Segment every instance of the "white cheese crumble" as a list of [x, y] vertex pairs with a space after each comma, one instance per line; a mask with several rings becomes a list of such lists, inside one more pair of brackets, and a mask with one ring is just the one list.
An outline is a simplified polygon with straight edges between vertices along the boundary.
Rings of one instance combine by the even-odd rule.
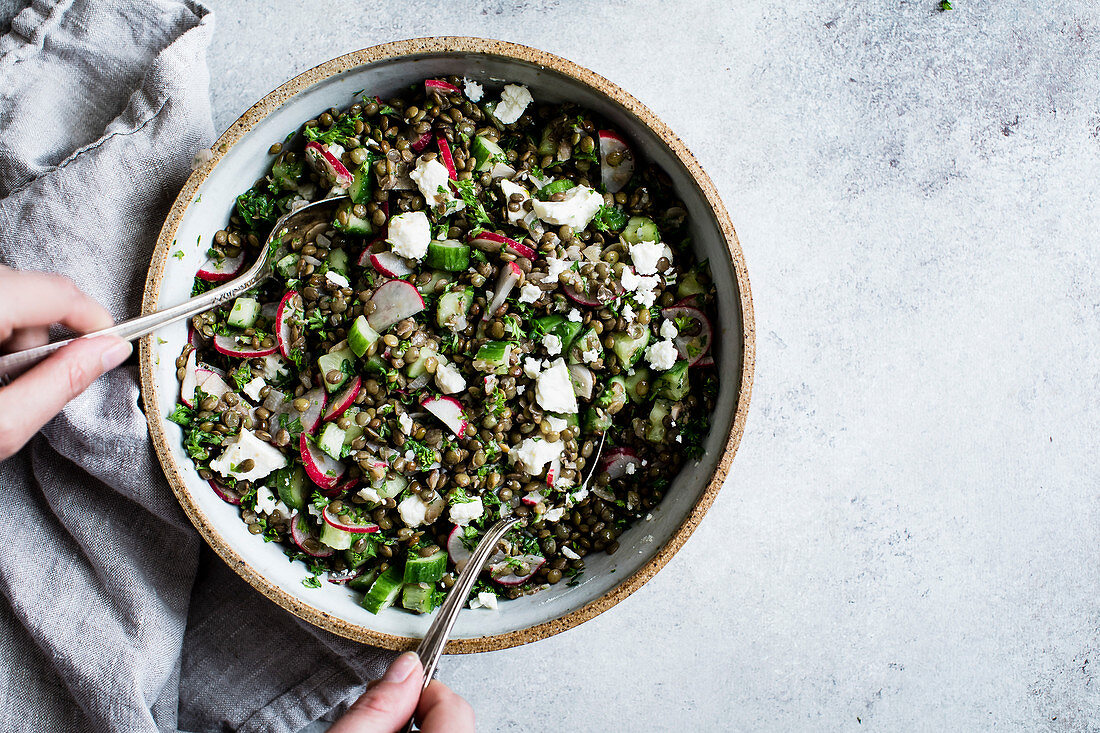
[[636, 466], [634, 462], [628, 462], [625, 467], [626, 474], [631, 475], [635, 474], [636, 470]]
[[533, 99], [527, 87], [519, 85], [509, 84], [504, 86], [501, 95], [501, 101], [496, 107], [493, 114], [503, 125], [511, 124], [518, 120]]
[[498, 601], [497, 596], [490, 592], [479, 592], [476, 597], [469, 601], [469, 608], [474, 609], [483, 608], [487, 610], [498, 610]]
[[488, 375], [484, 377], [484, 390], [486, 395], [492, 394], [495, 390], [498, 384], [499, 378], [495, 375]]
[[538, 438], [526, 438], [517, 446], [513, 448], [509, 453], [517, 467], [532, 476], [540, 475], [547, 464], [560, 456], [564, 449], [563, 441], [548, 442]]
[[560, 549], [562, 554], [567, 558], [571, 560], [576, 560], [580, 559], [580, 555], [567, 546], [563, 544]]
[[548, 201], [532, 200], [533, 212], [544, 222], [558, 226], [567, 225], [578, 231], [584, 230], [604, 203], [603, 196], [598, 192], [586, 186], [575, 186], [564, 193], [564, 198], [560, 201]]
[[548, 354], [552, 356], [560, 354], [562, 349], [562, 344], [560, 339], [556, 334], [548, 333], [543, 336], [542, 343], [546, 349]]
[[536, 379], [540, 376], [541, 366], [539, 360], [532, 357], [525, 357], [523, 367], [523, 371], [526, 376], [531, 379]]
[[663, 256], [665, 247], [662, 243], [645, 241], [629, 245], [631, 259], [637, 272], [642, 275], [654, 275], [657, 271], [657, 262]]
[[431, 238], [430, 223], [426, 214], [422, 211], [401, 214], [391, 217], [388, 226], [388, 236], [387, 240], [391, 245], [394, 253], [403, 257], [415, 259], [420, 259], [426, 254]]
[[340, 288], [346, 288], [350, 287], [350, 281], [340, 273], [330, 270], [325, 273], [325, 278]]
[[444, 394], [453, 394], [465, 390], [467, 385], [465, 380], [459, 370], [450, 364], [439, 363], [435, 373], [435, 380], [437, 385]]
[[578, 412], [578, 406], [569, 372], [564, 360], [559, 357], [546, 369], [539, 374], [536, 381], [536, 401], [544, 410], [560, 413], [574, 413]]
[[481, 498], [475, 498], [471, 501], [453, 504], [449, 510], [449, 517], [451, 522], [458, 526], [466, 526], [472, 521], [481, 517], [484, 513], [484, 507]]
[[278, 354], [271, 354], [263, 358], [262, 376], [267, 380], [275, 380], [288, 373], [287, 366], [287, 362]]
[[366, 501], [376, 503], [381, 503], [383, 499], [374, 487], [364, 487], [358, 491], [358, 495]]
[[584, 363], [593, 363], [599, 358], [600, 354], [599, 350], [595, 349], [591, 349], [582, 351], [581, 358]]
[[463, 77], [463, 89], [465, 94], [469, 100], [476, 103], [482, 99], [484, 91], [482, 85], [476, 81]]
[[620, 280], [622, 287], [627, 291], [633, 292], [636, 299], [640, 304], [646, 307], [651, 307], [657, 298], [655, 289], [660, 281], [656, 275], [639, 275], [627, 267], [622, 273]]
[[556, 432], [560, 432], [568, 427], [568, 422], [564, 419], [556, 417], [547, 414], [544, 419], [546, 420], [551, 430]]
[[621, 316], [628, 321], [633, 322], [636, 316], [635, 312], [629, 303], [623, 306], [620, 312]]
[[577, 309], [573, 307], [569, 312], [566, 317], [571, 322], [578, 323], [582, 321], [581, 315]]
[[544, 514], [544, 519], [549, 522], [557, 522], [564, 516], [565, 510], [562, 506], [549, 510]]
[[499, 178], [499, 185], [507, 203], [513, 194], [520, 194], [523, 198], [519, 201], [520, 205], [517, 211], [512, 211], [505, 206], [507, 219], [510, 223], [517, 224], [525, 219], [528, 213], [523, 207], [522, 203], [530, 198], [528, 191], [523, 187], [506, 178]]
[[[269, 515], [280, 509], [280, 504], [283, 510], [287, 508], [284, 503], [276, 500], [274, 495], [268, 487], [264, 486], [257, 487], [255, 508], [257, 512]], [[289, 511], [287, 511], [287, 516], [289, 516]]]
[[541, 297], [542, 291], [538, 286], [531, 283], [525, 283], [521, 286], [518, 300], [522, 303], [534, 303]]
[[659, 332], [660, 336], [664, 339], [672, 339], [676, 338], [678, 334], [678, 330], [673, 322], [666, 319], [661, 325]]
[[246, 395], [254, 401], [258, 401], [261, 399], [260, 392], [263, 387], [266, 386], [266, 382], [262, 376], [258, 376], [245, 384], [242, 390]]
[[454, 197], [449, 186], [449, 171], [438, 159], [427, 160], [421, 155], [414, 170], [409, 173], [410, 179], [416, 184], [429, 206], [450, 206], [451, 211], [461, 210], [465, 205], [463, 201]]
[[[265, 477], [272, 472], [287, 465], [287, 459], [278, 449], [260, 439], [250, 430], [242, 428], [236, 440], [227, 444], [222, 454], [210, 462], [210, 468], [225, 477], [231, 476], [236, 479], [254, 481]], [[253, 467], [247, 471], [240, 471], [239, 467], [245, 460], [253, 460]]]
[[666, 339], [661, 341], [656, 342], [647, 347], [645, 351], [645, 358], [652, 368], [661, 371], [669, 370], [675, 364], [678, 354], [676, 347], [671, 340]]
[[419, 497], [414, 495], [407, 498], [400, 503], [397, 508], [402, 521], [408, 526], [413, 528], [424, 524], [428, 507]]
[[401, 429], [406, 435], [411, 435], [414, 429], [414, 423], [410, 416], [406, 413], [401, 413], [398, 418], [398, 422]]
[[551, 257], [546, 257], [546, 263], [548, 271], [542, 282], [557, 283], [561, 274], [567, 271], [571, 268], [572, 264], [569, 260]]

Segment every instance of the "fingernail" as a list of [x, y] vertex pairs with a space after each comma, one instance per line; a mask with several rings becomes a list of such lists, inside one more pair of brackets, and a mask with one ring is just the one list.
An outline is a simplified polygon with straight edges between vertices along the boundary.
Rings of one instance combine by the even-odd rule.
[[118, 366], [128, 358], [132, 351], [132, 344], [127, 341], [120, 340], [102, 353], [101, 360], [104, 372]]
[[415, 652], [406, 652], [394, 660], [384, 676], [382, 681], [399, 683], [405, 681], [420, 665], [419, 659]]

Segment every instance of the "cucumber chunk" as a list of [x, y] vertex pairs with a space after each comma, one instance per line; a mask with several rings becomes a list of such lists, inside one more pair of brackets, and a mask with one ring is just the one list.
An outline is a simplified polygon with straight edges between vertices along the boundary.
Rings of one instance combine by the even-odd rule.
[[306, 488], [307, 477], [301, 466], [287, 466], [276, 471], [273, 480], [274, 487], [279, 498], [289, 507], [296, 510], [304, 509], [309, 497]]
[[629, 219], [621, 235], [622, 239], [630, 244], [636, 244], [643, 241], [656, 242], [660, 242], [660, 233], [654, 221], [648, 217], [636, 216]]
[[396, 567], [391, 566], [387, 570], [374, 580], [360, 604], [374, 615], [392, 605], [400, 593], [403, 585], [402, 576]]
[[353, 210], [354, 205], [350, 200], [339, 206], [333, 221], [333, 227], [338, 230], [350, 234], [362, 236], [367, 236], [373, 233], [374, 229], [371, 220], [355, 216]]
[[442, 594], [430, 583], [407, 583], [402, 589], [402, 606], [406, 609], [420, 614], [431, 613], [441, 602], [440, 598]]
[[680, 360], [672, 368], [660, 374], [652, 385], [657, 397], [673, 401], [681, 400], [689, 391], [689, 362], [685, 360]]
[[568, 353], [574, 341], [582, 329], [582, 323], [570, 321], [560, 315], [550, 315], [536, 318], [535, 323], [538, 329], [545, 333], [553, 334], [558, 337], [561, 343], [561, 353]]
[[584, 364], [588, 362], [583, 357], [585, 352], [594, 351], [597, 355], [597, 359], [602, 358], [604, 348], [600, 337], [591, 326], [585, 332], [575, 339], [568, 353], [569, 355], [568, 362], [571, 364]]
[[664, 441], [666, 432], [664, 420], [670, 413], [670, 407], [671, 403], [666, 400], [660, 399], [656, 399], [648, 417], [648, 424], [645, 431], [645, 439], [651, 442], [659, 443]]
[[296, 253], [290, 253], [279, 259], [275, 266], [276, 273], [285, 278], [294, 277], [297, 273], [297, 265], [301, 256]]
[[[346, 381], [353, 370], [352, 366], [355, 356], [351, 348], [341, 347], [319, 357], [317, 362], [320, 372], [323, 377], [326, 390], [330, 393], [336, 392]], [[329, 382], [327, 375], [332, 371], [338, 371], [341, 376], [340, 380], [334, 383]]]
[[330, 251], [327, 259], [330, 269], [338, 273], [346, 275], [348, 272], [348, 266], [349, 262], [347, 254], [343, 248], [337, 248]]
[[459, 331], [467, 325], [466, 316], [474, 300], [474, 289], [469, 286], [455, 288], [440, 296], [437, 307], [436, 322], [440, 328], [448, 328]]
[[558, 193], [563, 193], [575, 187], [576, 184], [572, 181], [567, 179], [558, 179], [549, 183], [536, 191], [535, 196], [539, 199], [544, 201], [549, 200], [552, 195]]
[[322, 544], [337, 550], [346, 550], [350, 548], [354, 538], [352, 533], [336, 528], [327, 523], [323, 524], [319, 539]]
[[395, 498], [408, 486], [408, 480], [399, 474], [395, 474], [383, 480], [380, 485], [375, 488], [379, 496], [383, 498]]
[[238, 328], [245, 329], [252, 327], [255, 323], [261, 310], [257, 299], [242, 296], [235, 299], [230, 313], [227, 318], [227, 323], [231, 326]]
[[353, 175], [353, 180], [348, 189], [348, 194], [353, 204], [365, 204], [371, 193], [371, 171], [373, 162], [373, 156], [368, 154], [368, 159], [357, 169]]
[[441, 549], [426, 557], [421, 557], [414, 551], [410, 551], [406, 561], [403, 578], [405, 583], [433, 583], [439, 581], [446, 571], [447, 559], [447, 552]]
[[446, 363], [446, 358], [439, 354], [432, 348], [426, 347], [421, 349], [419, 357], [413, 362], [406, 367], [406, 374], [411, 379], [415, 379], [425, 374], [427, 370], [426, 363], [429, 358], [435, 358], [438, 364]]
[[479, 172], [484, 172], [490, 170], [493, 166], [495, 162], [502, 162], [506, 163], [507, 159], [504, 151], [497, 143], [483, 136], [476, 136], [471, 142], [471, 150], [474, 156], [475, 162], [475, 170]]
[[489, 341], [481, 346], [475, 356], [473, 364], [474, 368], [484, 372], [502, 373], [508, 369], [511, 351], [511, 344], [503, 341]]
[[707, 289], [702, 280], [706, 266], [705, 261], [691, 268], [688, 272], [681, 277], [677, 285], [677, 297], [681, 299], [690, 297], [696, 295], [701, 295], [706, 293]]
[[624, 369], [628, 369], [638, 362], [650, 340], [650, 331], [645, 327], [637, 338], [633, 338], [626, 332], [617, 332], [612, 335], [613, 344], [612, 349]]
[[585, 418], [586, 428], [589, 432], [599, 434], [609, 429], [613, 421], [613, 416], [622, 410], [628, 398], [625, 379], [621, 376], [615, 376], [610, 379], [604, 387], [600, 394], [587, 410]]
[[[625, 378], [625, 382], [628, 398], [635, 403], [641, 403], [654, 394], [650, 383], [651, 371], [646, 367], [636, 367], [634, 373]], [[639, 384], [644, 381], [647, 385], [643, 393], [639, 388]]]
[[[369, 570], [362, 573], [351, 579], [348, 583], [348, 587], [359, 592], [366, 593], [378, 575], [377, 570]], [[354, 552], [349, 550], [349, 553]]]
[[363, 357], [368, 351], [380, 338], [380, 334], [371, 327], [366, 317], [360, 314], [354, 321], [348, 334], [348, 344], [351, 351], [358, 357]]
[[470, 247], [456, 240], [449, 239], [441, 241], [430, 241], [425, 261], [428, 266], [451, 272], [462, 271], [468, 267], [470, 256]]
[[325, 424], [317, 440], [318, 447], [324, 452], [335, 459], [340, 461], [341, 453], [345, 439], [345, 431], [333, 422], [330, 422]]
[[304, 172], [304, 168], [301, 161], [287, 162], [284, 158], [273, 165], [271, 175], [272, 180], [278, 188], [285, 191], [295, 189]]
[[347, 564], [350, 568], [355, 569], [359, 568], [367, 561], [376, 555], [376, 544], [367, 544], [366, 549], [362, 552], [357, 552], [353, 549], [349, 548], [344, 551], [344, 557]]

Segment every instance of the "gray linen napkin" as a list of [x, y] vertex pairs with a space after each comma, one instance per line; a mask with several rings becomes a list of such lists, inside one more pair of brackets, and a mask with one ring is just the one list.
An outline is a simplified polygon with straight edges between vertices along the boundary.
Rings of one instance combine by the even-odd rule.
[[[152, 451], [140, 405], [135, 366], [125, 366], [110, 373], [72, 403], [17, 455], [0, 463], [0, 513], [6, 521], [0, 561], [0, 731], [292, 731], [341, 709], [390, 658], [386, 653], [332, 636], [296, 620], [255, 592], [205, 548], [173, 498]], [[204, 6], [188, 0], [35, 0], [15, 16], [0, 43], [0, 263], [19, 269], [43, 269], [67, 274], [120, 319], [136, 315], [153, 243], [169, 204], [189, 173], [193, 154], [213, 140], [205, 56], [213, 20]]]

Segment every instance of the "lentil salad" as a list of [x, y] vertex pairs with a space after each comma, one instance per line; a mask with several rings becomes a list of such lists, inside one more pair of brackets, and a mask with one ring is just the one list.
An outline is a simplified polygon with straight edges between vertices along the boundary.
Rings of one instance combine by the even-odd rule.
[[[711, 324], [715, 299], [706, 264], [694, 261], [683, 207], [662, 171], [636, 157], [628, 142], [595, 115], [572, 104], [537, 104], [523, 86], [506, 85], [495, 102], [473, 81], [429, 78], [385, 101], [365, 95], [345, 110], [327, 109], [271, 150], [271, 172], [240, 196], [227, 227], [216, 234], [194, 290], [232, 278], [254, 259], [275, 220], [287, 211], [329, 196], [348, 196], [331, 222], [277, 238], [276, 278], [231, 304], [193, 319], [191, 342], [177, 360], [182, 399], [171, 418], [183, 426], [186, 450], [220, 497], [239, 506], [250, 532], [284, 544], [289, 558], [308, 564], [307, 586], [347, 582], [373, 613], [396, 603], [413, 612], [431, 612], [485, 528], [507, 513], [528, 518], [499, 545], [470, 605], [495, 608], [498, 595], [511, 599], [579, 575], [590, 552], [616, 552], [620, 534], [655, 508], [684, 460], [699, 457], [717, 391]], [[602, 435], [607, 441], [591, 491], [577, 489]]]

